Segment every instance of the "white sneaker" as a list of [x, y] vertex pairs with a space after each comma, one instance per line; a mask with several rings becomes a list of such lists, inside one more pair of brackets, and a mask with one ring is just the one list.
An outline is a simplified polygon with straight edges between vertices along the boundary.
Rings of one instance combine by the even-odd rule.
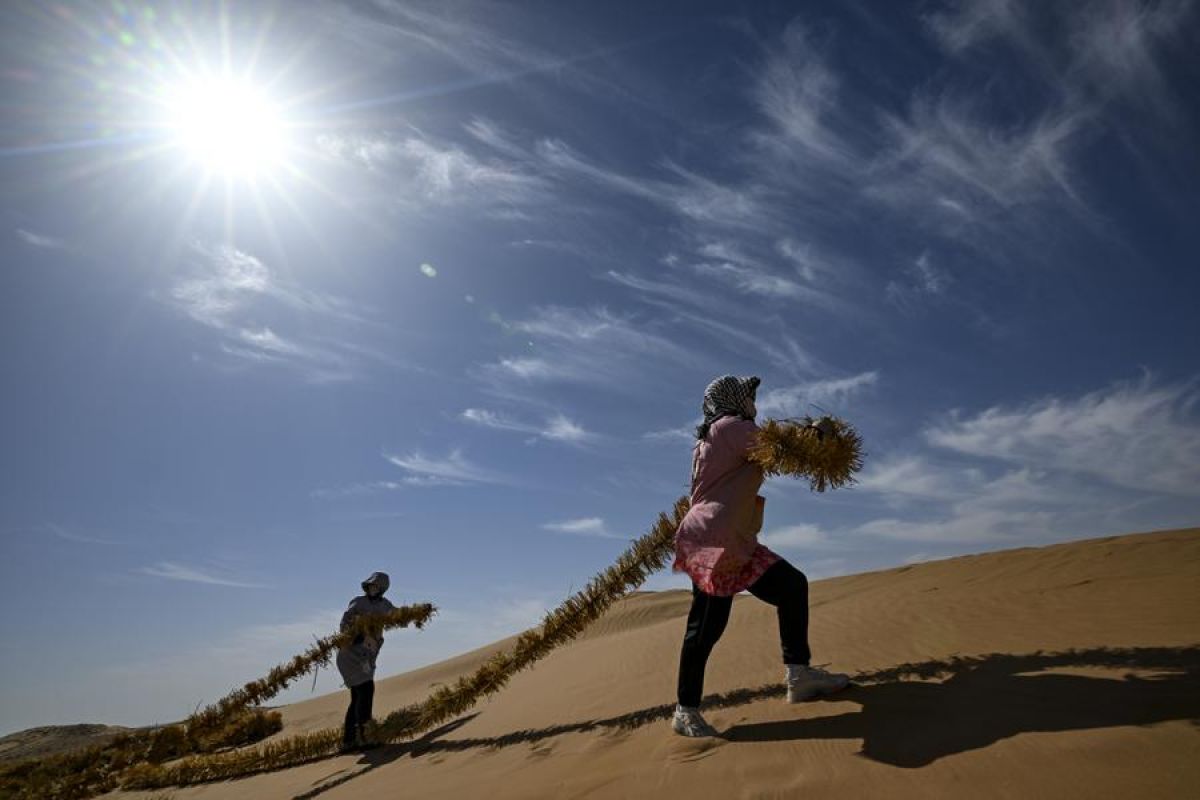
[[821, 668], [804, 665], [787, 665], [787, 699], [789, 703], [801, 702], [842, 690], [849, 684], [849, 675], [829, 672]]
[[683, 736], [696, 738], [701, 737], [715, 737], [719, 736], [718, 732], [704, 719], [697, 708], [689, 708], [677, 706], [672, 719], [672, 727], [675, 733]]

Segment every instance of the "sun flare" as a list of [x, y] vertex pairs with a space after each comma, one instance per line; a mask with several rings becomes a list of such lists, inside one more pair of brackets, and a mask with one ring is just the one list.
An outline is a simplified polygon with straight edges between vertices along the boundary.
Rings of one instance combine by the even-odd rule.
[[286, 121], [277, 105], [266, 92], [248, 81], [230, 78], [219, 78], [194, 81], [172, 89], [167, 98], [168, 126], [172, 132], [175, 144], [192, 159], [207, 169], [231, 177], [249, 177], [266, 173], [285, 161], [289, 145]]

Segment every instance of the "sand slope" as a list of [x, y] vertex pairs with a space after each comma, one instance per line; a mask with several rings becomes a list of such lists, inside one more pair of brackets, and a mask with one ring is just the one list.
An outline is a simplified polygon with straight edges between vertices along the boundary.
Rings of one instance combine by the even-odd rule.
[[[1195, 797], [1200, 775], [1200, 528], [1102, 539], [964, 557], [818, 582], [812, 586], [812, 644], [817, 661], [860, 676], [861, 683], [832, 699], [794, 706], [783, 703], [774, 611], [748, 595], [737, 598], [729, 628], [710, 661], [706, 691], [715, 696], [706, 713], [725, 738], [701, 741], [676, 738], [665, 721], [673, 702], [678, 645], [690, 597], [682, 592], [640, 594], [627, 599], [583, 638], [551, 655], [474, 714], [422, 740], [233, 782], [170, 791], [172, 798], [400, 797], [447, 798], [695, 797], [699, 798], [872, 797]], [[378, 711], [423, 697], [432, 683], [454, 678], [487, 656], [494, 646], [379, 683]], [[285, 733], [339, 724], [346, 697], [340, 693], [286, 708]]]

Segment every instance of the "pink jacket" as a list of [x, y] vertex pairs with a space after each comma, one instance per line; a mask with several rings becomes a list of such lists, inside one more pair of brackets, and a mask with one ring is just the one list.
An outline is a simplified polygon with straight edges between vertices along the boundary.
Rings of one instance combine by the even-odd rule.
[[758, 429], [755, 422], [734, 417], [723, 417], [711, 425], [707, 439], [696, 442], [693, 457], [693, 481], [690, 508], [676, 532], [676, 556], [673, 569], [687, 573], [702, 592], [717, 596], [731, 596], [747, 588], [780, 558], [759, 543], [754, 527], [756, 496], [764, 477], [761, 468], [746, 458]]

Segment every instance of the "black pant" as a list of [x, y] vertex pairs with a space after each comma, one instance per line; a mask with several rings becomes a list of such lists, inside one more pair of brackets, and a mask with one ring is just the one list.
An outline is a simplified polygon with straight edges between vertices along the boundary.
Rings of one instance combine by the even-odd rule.
[[343, 740], [345, 744], [354, 744], [357, 735], [361, 736], [365, 725], [371, 720], [375, 683], [371, 680], [350, 688], [351, 698], [345, 717]]
[[[811, 654], [807, 638], [808, 622], [808, 583], [804, 574], [782, 559], [765, 571], [747, 591], [777, 608], [782, 655], [784, 664], [810, 664]], [[681, 651], [678, 682], [678, 704], [687, 707], [698, 707], [701, 699], [706, 665], [713, 648], [722, 635], [728, 621], [733, 598], [708, 595], [693, 584], [693, 598]]]

